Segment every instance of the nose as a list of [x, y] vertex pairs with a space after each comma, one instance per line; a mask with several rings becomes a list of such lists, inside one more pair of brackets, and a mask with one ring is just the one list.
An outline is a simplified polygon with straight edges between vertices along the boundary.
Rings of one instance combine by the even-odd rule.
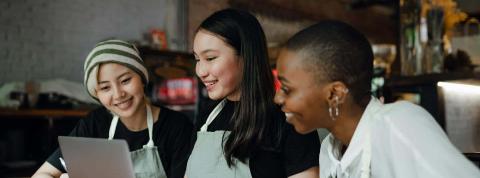
[[281, 90], [278, 90], [275, 94], [274, 98], [274, 102], [278, 105], [282, 106], [284, 103], [284, 98]]
[[123, 96], [124, 98], [125, 92], [121, 87], [117, 86], [113, 86], [113, 95], [114, 97], [112, 98], [117, 99], [121, 99]]
[[200, 60], [200, 61], [197, 62], [196, 67], [196, 73], [199, 78], [204, 78], [208, 76], [208, 67], [205, 63]]

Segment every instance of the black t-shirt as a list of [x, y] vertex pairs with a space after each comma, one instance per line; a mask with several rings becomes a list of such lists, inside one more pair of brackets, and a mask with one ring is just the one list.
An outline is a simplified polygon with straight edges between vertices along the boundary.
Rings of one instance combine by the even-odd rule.
[[[193, 141], [196, 133], [193, 125], [187, 117], [180, 113], [161, 106], [161, 110], [158, 119], [153, 126], [153, 139], [155, 146], [157, 146], [159, 155], [165, 171], [169, 178], [183, 178], [185, 171], [187, 162], [193, 146]], [[81, 119], [69, 136], [99, 138], [108, 138], [110, 124], [113, 118], [112, 114], [103, 107], [101, 107], [89, 113], [85, 119]], [[114, 136], [114, 139], [123, 139], [127, 141], [130, 151], [133, 151], [141, 148], [149, 141], [148, 128], [141, 131], [130, 131], [121, 121], [118, 122]], [[61, 153], [58, 148], [46, 161], [63, 172], [65, 172], [59, 160]]]
[[[280, 141], [280, 145], [276, 147], [262, 147], [254, 151], [249, 159], [249, 167], [253, 178], [284, 178], [301, 172], [315, 166], [319, 166], [318, 162], [320, 146], [318, 135], [313, 132], [306, 135], [302, 135], [296, 132], [292, 126], [286, 122], [284, 113], [279, 108], [272, 114], [277, 123], [282, 127], [282, 131]], [[228, 101], [228, 100], [220, 113], [212, 122], [207, 129], [207, 131], [230, 130], [229, 123], [238, 102]], [[216, 105], [211, 105], [203, 112], [198, 115], [196, 127], [198, 131], [205, 122], [208, 116], [215, 106]], [[266, 139], [265, 142], [275, 143], [275, 141]], [[274, 132], [269, 135], [276, 135]], [[264, 145], [272, 145], [268, 143]]]

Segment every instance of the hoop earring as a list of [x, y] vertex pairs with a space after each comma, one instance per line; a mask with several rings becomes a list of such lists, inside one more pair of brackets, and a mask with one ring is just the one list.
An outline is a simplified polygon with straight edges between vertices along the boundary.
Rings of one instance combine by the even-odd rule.
[[[338, 96], [335, 96], [335, 105], [333, 109], [331, 109], [333, 108], [329, 106], [328, 111], [330, 116], [333, 121], [337, 120], [336, 119], [339, 115], [339, 110], [338, 105], [339, 101]], [[336, 113], [333, 113], [334, 112]]]
[[337, 100], [339, 100], [338, 96], [335, 96], [335, 117], [338, 117], [339, 115], [339, 110], [338, 105], [339, 101]]
[[332, 109], [330, 106], [328, 109], [329, 115], [332, 120], [335, 120], [335, 118], [332, 113]]

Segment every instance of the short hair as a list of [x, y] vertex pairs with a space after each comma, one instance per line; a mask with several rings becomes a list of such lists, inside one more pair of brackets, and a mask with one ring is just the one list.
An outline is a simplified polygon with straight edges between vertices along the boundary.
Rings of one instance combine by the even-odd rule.
[[287, 41], [285, 48], [300, 55], [303, 61], [303, 66], [306, 71], [311, 73], [315, 77], [317, 82], [324, 80], [335, 81], [341, 81], [348, 87], [353, 96], [356, 103], [361, 104], [364, 97], [371, 95], [371, 83], [373, 72], [373, 54], [371, 46], [365, 36], [348, 24], [337, 21], [329, 20], [317, 23], [299, 32]]

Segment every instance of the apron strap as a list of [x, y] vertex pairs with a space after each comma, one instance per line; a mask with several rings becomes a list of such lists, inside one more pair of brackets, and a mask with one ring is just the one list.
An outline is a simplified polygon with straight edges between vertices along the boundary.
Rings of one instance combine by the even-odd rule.
[[[147, 119], [147, 123], [149, 138], [149, 140], [147, 144], [143, 146], [144, 148], [147, 147], [151, 147], [155, 146], [153, 140], [153, 116], [150, 105], [148, 104], [146, 104]], [[119, 116], [115, 114], [111, 122], [109, 130], [109, 135], [108, 140], [112, 140], [114, 136], [116, 129], [117, 123], [118, 125]]]
[[208, 127], [212, 121], [216, 118], [223, 108], [226, 103], [226, 99], [223, 99], [214, 109], [209, 115], [207, 119], [205, 124], [201, 127], [200, 132], [206, 132]]
[[112, 140], [114, 136], [116, 128], [119, 118], [119, 116], [115, 114], [114, 115], [114, 116], [111, 122], [109, 130], [109, 135], [108, 140]]
[[153, 140], [153, 119], [152, 112], [150, 107], [151, 106], [147, 104], [146, 106], [147, 114], [147, 124], [149, 136], [149, 141], [146, 145], [142, 146], [145, 148], [146, 147], [151, 147], [155, 146]]

